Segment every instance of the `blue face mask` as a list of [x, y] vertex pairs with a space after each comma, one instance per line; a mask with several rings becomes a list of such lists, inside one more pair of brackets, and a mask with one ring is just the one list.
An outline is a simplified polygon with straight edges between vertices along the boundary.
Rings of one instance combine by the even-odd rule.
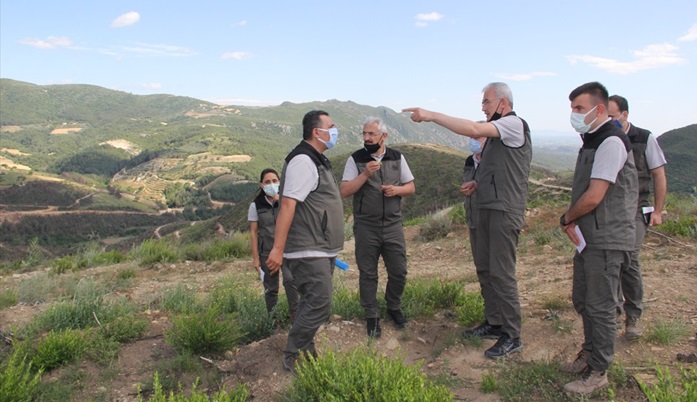
[[622, 129], [623, 127], [622, 128], [622, 123], [618, 120], [613, 120], [612, 123], [613, 124], [619, 128]]
[[336, 128], [325, 129], [321, 128], [316, 128], [321, 131], [326, 131], [329, 133], [330, 137], [329, 141], [325, 141], [318, 137], [317, 139], [324, 144], [328, 148], [326, 149], [331, 149], [336, 145], [338, 138], [338, 129]]
[[273, 197], [278, 194], [279, 187], [279, 183], [272, 183], [263, 186], [263, 190], [269, 197]]
[[469, 150], [474, 154], [478, 154], [482, 152], [482, 144], [479, 140], [472, 138], [470, 138], [468, 144]]

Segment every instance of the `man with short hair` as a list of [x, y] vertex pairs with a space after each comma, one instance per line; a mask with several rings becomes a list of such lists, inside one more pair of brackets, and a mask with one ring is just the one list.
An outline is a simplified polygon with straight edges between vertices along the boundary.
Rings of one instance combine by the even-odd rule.
[[331, 163], [322, 153], [336, 145], [338, 131], [327, 113], [320, 110], [312, 110], [303, 117], [303, 141], [286, 157], [281, 176], [283, 180], [279, 191], [281, 207], [276, 224], [273, 247], [266, 262], [271, 274], [277, 273], [285, 258], [295, 281], [300, 298], [296, 318], [288, 334], [288, 341], [284, 353], [284, 368], [294, 374], [296, 360], [303, 354], [316, 355], [314, 337], [318, 329], [330, 317], [332, 294], [332, 277], [334, 262], [344, 243], [343, 210], [339, 189], [331, 170]]
[[[608, 114], [629, 138], [633, 148], [634, 160], [638, 175], [638, 189], [639, 193], [638, 206], [636, 214], [636, 236], [635, 248], [631, 253], [631, 264], [620, 273], [620, 287], [618, 291], [618, 314], [623, 310], [626, 316], [625, 323], [625, 337], [629, 340], [635, 340], [642, 336], [643, 330], [640, 321], [643, 310], [643, 288], [639, 257], [641, 248], [648, 226], [656, 226], [662, 223], [662, 212], [667, 190], [667, 182], [665, 172], [666, 159], [655, 137], [650, 131], [638, 127], [628, 122], [628, 102], [626, 98], [618, 95], [609, 96]], [[653, 177], [654, 210], [650, 213], [650, 205], [651, 181]]]
[[377, 299], [378, 277], [378, 259], [382, 256], [388, 275], [385, 296], [388, 317], [401, 329], [407, 327], [407, 321], [401, 310], [401, 299], [406, 284], [407, 270], [406, 245], [402, 221], [401, 205], [403, 197], [409, 196], [415, 192], [414, 178], [403, 155], [396, 150], [385, 146], [388, 136], [386, 124], [380, 118], [370, 117], [364, 121], [362, 134], [365, 146], [354, 153], [347, 159], [340, 188], [342, 198], [353, 195], [353, 212], [356, 262], [359, 270], [359, 285], [360, 301], [365, 311], [368, 337], [378, 338], [381, 334], [380, 319], [380, 306]]
[[485, 306], [485, 321], [479, 327], [464, 331], [464, 335], [488, 339], [497, 339], [496, 343], [484, 353], [490, 358], [500, 358], [523, 349], [520, 338], [521, 326], [521, 315], [516, 274], [516, 249], [520, 232], [523, 227], [528, 188], [528, 179], [532, 155], [530, 130], [526, 122], [513, 112], [513, 98], [510, 88], [505, 83], [495, 82], [487, 85], [483, 90], [482, 110], [488, 122], [480, 123], [418, 108], [406, 108], [402, 112], [412, 112], [411, 119], [416, 122], [434, 122], [458, 134], [474, 138], [487, 137], [486, 146], [482, 154], [482, 159], [474, 177], [479, 206], [475, 263]]
[[616, 319], [615, 312], [620, 271], [630, 264], [630, 252], [634, 249], [635, 235], [635, 210], [638, 198], [637, 177], [631, 145], [627, 136], [613, 123], [608, 115], [608, 93], [605, 87], [596, 81], [579, 86], [568, 95], [571, 103], [571, 125], [582, 136], [583, 144], [578, 156], [574, 174], [570, 208], [560, 217], [560, 227], [578, 248], [582, 244], [581, 238], [585, 239], [585, 248], [576, 251], [574, 258], [572, 298], [575, 309], [583, 318], [584, 342], [581, 350], [573, 361], [562, 365], [562, 371], [580, 374], [580, 378], [563, 386], [566, 392], [578, 394], [590, 394], [608, 385], [607, 370], [613, 360], [616, 330]]

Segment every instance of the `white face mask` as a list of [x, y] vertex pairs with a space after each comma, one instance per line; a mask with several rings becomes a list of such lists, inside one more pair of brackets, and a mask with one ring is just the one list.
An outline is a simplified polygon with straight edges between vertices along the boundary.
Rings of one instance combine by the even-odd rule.
[[338, 138], [338, 129], [336, 128], [332, 128], [328, 129], [318, 128], [318, 130], [322, 131], [326, 131], [329, 133], [330, 137], [329, 141], [325, 141], [318, 137], [317, 139], [324, 144], [328, 148], [326, 149], [331, 149], [336, 145]]
[[263, 186], [263, 190], [268, 197], [273, 197], [278, 194], [279, 188], [279, 184], [277, 183], [272, 183]]
[[584, 119], [597, 108], [597, 105], [591, 109], [588, 113], [584, 114], [573, 112], [571, 113], [570, 122], [572, 126], [578, 133], [583, 134], [589, 131], [591, 126], [598, 118], [597, 113], [595, 118], [590, 123], [586, 124]]
[[474, 154], [478, 154], [482, 152], [482, 144], [478, 139], [470, 138], [468, 144], [469, 150]]

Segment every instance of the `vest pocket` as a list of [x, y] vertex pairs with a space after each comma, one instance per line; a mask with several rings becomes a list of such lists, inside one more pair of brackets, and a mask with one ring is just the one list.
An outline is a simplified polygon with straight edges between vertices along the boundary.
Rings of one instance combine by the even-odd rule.
[[495, 175], [492, 174], [492, 178], [491, 179], [490, 184], [492, 184], [494, 191], [496, 200], [497, 198], [498, 200], [498, 196], [497, 189], [495, 179]]

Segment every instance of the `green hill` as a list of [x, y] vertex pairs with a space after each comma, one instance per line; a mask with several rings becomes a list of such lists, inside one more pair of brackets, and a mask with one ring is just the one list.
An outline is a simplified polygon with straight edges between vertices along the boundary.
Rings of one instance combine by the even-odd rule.
[[666, 172], [669, 192], [697, 193], [697, 123], [687, 126], [669, 131], [661, 135], [657, 139], [659, 144], [663, 150], [667, 161]]

